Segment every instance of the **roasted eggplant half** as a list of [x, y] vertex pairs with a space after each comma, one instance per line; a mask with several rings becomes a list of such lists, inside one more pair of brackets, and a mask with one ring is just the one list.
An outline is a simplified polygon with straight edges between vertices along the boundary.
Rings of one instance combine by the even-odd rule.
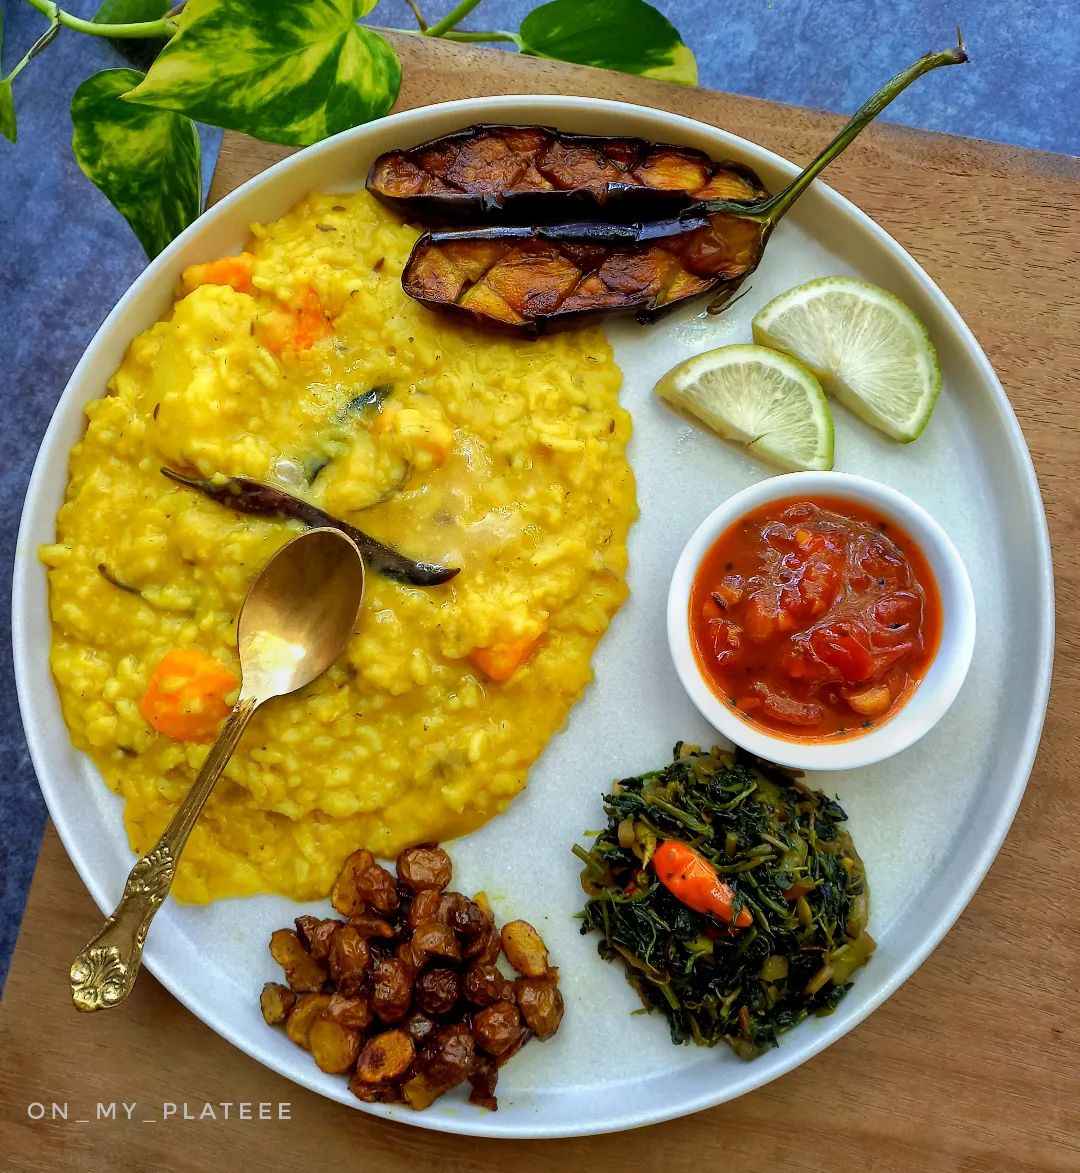
[[646, 322], [679, 302], [711, 292], [718, 299], [726, 288], [733, 293], [761, 256], [764, 228], [760, 222], [719, 213], [691, 213], [666, 221], [632, 225], [582, 223], [524, 228], [507, 226], [427, 233], [417, 241], [403, 272], [402, 283], [405, 293], [431, 308], [458, 311], [480, 321], [531, 334], [593, 315], [632, 312]]
[[756, 201], [768, 194], [754, 171], [741, 163], [715, 161], [697, 149], [635, 138], [576, 135], [541, 126], [476, 125], [407, 150], [388, 151], [375, 160], [367, 178], [368, 191], [406, 216], [426, 223], [487, 224], [498, 222], [562, 222], [603, 212], [607, 219], [635, 219], [670, 216], [694, 202], [713, 199]]
[[405, 293], [431, 308], [455, 312], [529, 336], [584, 317], [629, 312], [645, 322], [687, 300], [710, 294], [709, 312], [720, 312], [731, 300], [742, 281], [756, 269], [773, 230], [816, 177], [905, 88], [928, 71], [968, 60], [961, 40], [954, 49], [926, 55], [892, 79], [865, 103], [832, 141], [785, 189], [773, 196], [750, 202], [715, 199], [697, 201], [670, 218], [624, 224], [607, 219], [544, 225], [490, 227], [429, 232], [419, 237], [403, 270], [402, 285]]

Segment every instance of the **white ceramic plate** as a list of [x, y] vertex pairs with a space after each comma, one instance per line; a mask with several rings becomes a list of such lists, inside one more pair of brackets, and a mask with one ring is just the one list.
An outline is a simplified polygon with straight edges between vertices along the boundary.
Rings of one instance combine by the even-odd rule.
[[[1050, 679], [1053, 631], [1052, 573], [1046, 524], [1027, 447], [997, 378], [957, 311], [904, 250], [849, 202], [819, 183], [776, 232], [746, 295], [720, 318], [707, 318], [700, 303], [646, 329], [626, 321], [608, 327], [626, 378], [621, 400], [634, 416], [633, 460], [642, 513], [630, 541], [630, 598], [600, 645], [595, 681], [533, 771], [529, 787], [504, 815], [452, 847], [458, 888], [490, 892], [499, 918], [522, 915], [540, 927], [562, 972], [568, 1014], [556, 1039], [526, 1048], [499, 1079], [500, 1111], [492, 1115], [449, 1096], [423, 1114], [396, 1107], [362, 1108], [428, 1128], [490, 1136], [543, 1137], [619, 1130], [685, 1114], [729, 1100], [792, 1069], [850, 1030], [896, 989], [928, 955], [970, 899], [1003, 840], [1024, 789], [1038, 743]], [[892, 483], [928, 509], [952, 536], [975, 582], [980, 636], [968, 680], [946, 718], [918, 745], [871, 769], [816, 778], [845, 805], [871, 880], [876, 955], [833, 1017], [808, 1022], [784, 1037], [780, 1048], [747, 1065], [722, 1049], [674, 1048], [661, 1017], [627, 1017], [637, 1004], [619, 969], [597, 959], [595, 939], [580, 937], [573, 916], [582, 899], [570, 843], [603, 822], [600, 796], [612, 779], [661, 765], [678, 738], [708, 742], [713, 735], [679, 686], [665, 643], [665, 596], [679, 550], [705, 514], [731, 493], [768, 474], [766, 467], [673, 414], [650, 394], [654, 382], [671, 364], [712, 345], [750, 340], [750, 319], [770, 298], [800, 281], [835, 273], [851, 273], [894, 291], [925, 321], [940, 351], [945, 389], [926, 435], [909, 447], [881, 438], [837, 406], [837, 468]], [[53, 538], [55, 513], [63, 498], [68, 451], [83, 429], [83, 404], [100, 395], [131, 339], [167, 310], [182, 267], [239, 249], [249, 221], [274, 219], [310, 191], [357, 187], [375, 154], [479, 122], [546, 122], [577, 132], [634, 134], [688, 144], [750, 163], [776, 189], [796, 168], [758, 146], [702, 124], [654, 110], [592, 99], [528, 96], [465, 101], [412, 111], [351, 131], [287, 159], [227, 197], [155, 260], [107, 318], [71, 378], [42, 444], [29, 487], [18, 541], [13, 596], [13, 639], [18, 690], [29, 747], [53, 820], [80, 875], [101, 909], [112, 909], [132, 861], [122, 829], [120, 800], [105, 788], [89, 761], [71, 748], [48, 667], [49, 623], [45, 575], [34, 551]], [[270, 897], [194, 908], [168, 903], [156, 919], [145, 953], [146, 966], [195, 1014], [247, 1053], [302, 1085], [357, 1108], [342, 1079], [319, 1073], [307, 1055], [261, 1021], [257, 994], [276, 969], [265, 950], [269, 932], [307, 909]], [[66, 984], [65, 972], [42, 976]]]

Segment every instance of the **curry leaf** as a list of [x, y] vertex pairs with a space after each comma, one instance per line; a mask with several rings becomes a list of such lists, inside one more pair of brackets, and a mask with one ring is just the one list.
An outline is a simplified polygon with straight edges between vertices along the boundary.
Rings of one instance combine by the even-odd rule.
[[127, 220], [150, 258], [154, 256], [199, 215], [201, 206], [200, 143], [194, 123], [183, 115], [138, 106], [123, 101], [121, 97], [146, 76], [129, 68], [101, 71], [80, 84], [72, 99], [73, 151], [80, 168]]
[[12, 87], [10, 80], [5, 78], [0, 80], [0, 134], [14, 143], [17, 138], [17, 129]]
[[187, 4], [178, 33], [166, 46], [140, 85], [125, 98], [130, 102], [183, 112], [202, 121], [245, 132], [265, 140], [302, 146], [387, 113], [397, 95], [402, 70], [394, 51], [380, 35], [354, 23], [375, 5], [371, 0], [196, 0]]
[[678, 32], [667, 18], [644, 0], [553, 0], [533, 10], [521, 24], [520, 33], [523, 51], [530, 54], [692, 85], [697, 83], [697, 65], [692, 52], [683, 42]]
[[[166, 15], [171, 6], [170, 0], [104, 0], [92, 19], [96, 24], [124, 24], [157, 21]], [[148, 68], [168, 40], [165, 36], [146, 39], [114, 38], [109, 43], [130, 62], [142, 69]]]

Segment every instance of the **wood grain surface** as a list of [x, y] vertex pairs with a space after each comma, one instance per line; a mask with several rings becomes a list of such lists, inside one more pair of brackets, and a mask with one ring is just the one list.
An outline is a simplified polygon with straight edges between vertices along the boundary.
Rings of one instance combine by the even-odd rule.
[[[69, 1008], [66, 977], [69, 961], [100, 920], [51, 828], [44, 845], [0, 1017], [0, 1172], [89, 1173], [119, 1170], [183, 1173], [223, 1168], [399, 1170], [433, 1167], [448, 1173], [511, 1167], [524, 1173], [556, 1167], [614, 1173], [663, 1158], [665, 1173], [689, 1173], [711, 1166], [732, 1173], [822, 1173], [826, 1170], [1076, 1173], [1080, 1168], [1080, 1021], [1075, 1004], [1080, 955], [1080, 839], [1080, 788], [1075, 781], [1080, 680], [1080, 557], [1075, 540], [1080, 519], [1080, 160], [882, 126], [872, 128], [827, 177], [912, 252], [958, 307], [986, 350], [1010, 395], [1035, 458], [1054, 540], [1058, 597], [1057, 675], [1041, 750], [1018, 818], [985, 883], [944, 943], [906, 985], [862, 1026], [803, 1067], [764, 1089], [708, 1112], [632, 1134], [547, 1142], [484, 1142], [387, 1124], [307, 1093], [256, 1064], [215, 1035], [145, 974], [124, 1011], [85, 1018]], [[808, 158], [839, 121], [824, 114], [507, 55], [401, 38], [405, 82], [397, 108], [490, 93], [560, 93], [624, 99], [687, 114], [752, 139], [796, 161]], [[286, 152], [228, 134], [212, 189], [216, 199]], [[164, 1104], [289, 1103], [288, 1121], [162, 1119]], [[93, 1120], [97, 1102], [137, 1102], [132, 1121]], [[69, 1104], [69, 1120], [30, 1120], [32, 1104]]]

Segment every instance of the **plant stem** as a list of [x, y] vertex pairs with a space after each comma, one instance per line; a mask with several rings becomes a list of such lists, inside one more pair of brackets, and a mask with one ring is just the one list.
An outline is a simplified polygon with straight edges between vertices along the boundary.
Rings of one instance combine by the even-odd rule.
[[57, 24], [88, 35], [122, 39], [146, 39], [158, 37], [170, 37], [176, 32], [177, 26], [173, 20], [163, 18], [157, 21], [120, 24], [98, 24], [75, 16], [58, 7], [52, 0], [26, 0], [35, 8]]
[[60, 26], [58, 21], [54, 21], [27, 51], [6, 77], [5, 81], [12, 82], [28, 63], [50, 43], [58, 33]]
[[486, 31], [449, 31], [441, 36], [445, 39], [455, 42], [463, 43], [486, 42], [508, 42], [516, 44], [520, 49], [521, 43], [519, 36], [515, 33], [503, 30], [490, 30]]
[[[444, 17], [423, 31], [425, 36], [440, 37], [460, 23], [478, 4], [481, 0], [459, 0], [458, 4]], [[35, 0], [30, 0], [34, 4]]]
[[[521, 40], [518, 34], [504, 30], [470, 31], [462, 31], [452, 30], [440, 35], [439, 39], [460, 43], [494, 42], [507, 42], [515, 44], [520, 50], [521, 46]], [[381, 26], [368, 26], [374, 28], [378, 31], [394, 33], [411, 37], [425, 37], [431, 35], [425, 31], [410, 29], [392, 28]]]
[[416, 0], [406, 0], [407, 5], [411, 10], [417, 22], [419, 30], [422, 33], [426, 31], [429, 26]]

